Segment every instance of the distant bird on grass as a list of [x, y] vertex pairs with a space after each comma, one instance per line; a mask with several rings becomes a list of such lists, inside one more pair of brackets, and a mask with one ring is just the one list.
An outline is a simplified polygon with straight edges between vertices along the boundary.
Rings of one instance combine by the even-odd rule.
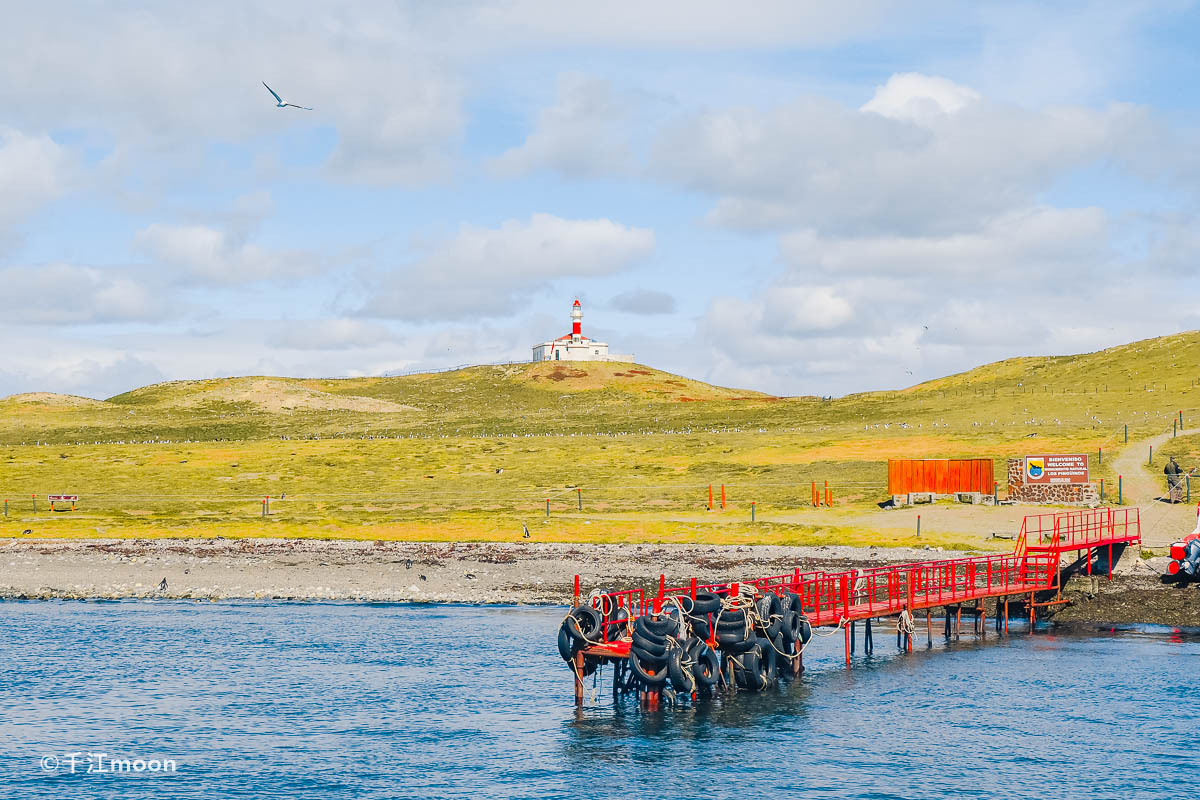
[[302, 110], [313, 110], [312, 108], [304, 107], [294, 104], [286, 102], [281, 98], [279, 94], [269, 87], [264, 80], [263, 84], [273, 96], [276, 99], [278, 108], [293, 107]]
[[32, 529], [25, 529], [22, 533], [22, 535], [28, 535], [32, 534]]
[[529, 530], [526, 524], [522, 523], [523, 534], [523, 538], [528, 539], [531, 535]]
[[161, 581], [158, 587], [159, 591], [166, 591], [168, 587], [168, 583], [166, 578], [164, 577]]

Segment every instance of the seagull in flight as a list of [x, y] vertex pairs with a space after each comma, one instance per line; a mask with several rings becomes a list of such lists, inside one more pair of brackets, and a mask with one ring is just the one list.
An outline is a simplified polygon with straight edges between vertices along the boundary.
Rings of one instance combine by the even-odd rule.
[[266, 85], [264, 80], [263, 84], [273, 96], [277, 102], [277, 108], [293, 107], [302, 110], [313, 110], [312, 108], [304, 107], [294, 104], [286, 102], [272, 89], [267, 85]]

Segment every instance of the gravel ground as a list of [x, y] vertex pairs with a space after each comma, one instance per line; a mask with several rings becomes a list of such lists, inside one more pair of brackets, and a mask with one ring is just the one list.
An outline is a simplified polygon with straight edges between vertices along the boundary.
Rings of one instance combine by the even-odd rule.
[[[511, 544], [489, 543], [440, 544], [301, 540], [75, 540], [23, 538], [0, 540], [0, 598], [130, 598], [339, 600], [365, 602], [430, 602], [564, 604], [570, 601], [574, 574], [581, 575], [583, 589], [653, 588], [665, 568], [668, 584], [684, 584], [694, 575], [704, 582], [822, 569], [827, 571], [969, 555], [940, 549], [752, 546]], [[1119, 562], [1116, 581], [1075, 579], [1065, 593], [1073, 602], [1057, 610], [1055, 620], [1200, 625], [1200, 589], [1162, 584], [1166, 559], [1141, 560], [1131, 551]]]

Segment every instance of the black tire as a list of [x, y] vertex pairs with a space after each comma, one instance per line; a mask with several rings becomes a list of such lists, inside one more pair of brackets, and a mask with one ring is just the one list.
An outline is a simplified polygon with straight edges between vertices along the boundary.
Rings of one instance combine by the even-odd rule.
[[785, 610], [790, 610], [796, 613], [802, 613], [802, 601], [800, 596], [796, 593], [788, 592], [782, 597], [782, 608]]
[[757, 608], [760, 618], [761, 616], [764, 620], [781, 613], [781, 601], [779, 596], [773, 593], [767, 593], [757, 601]]
[[712, 629], [707, 619], [693, 616], [688, 618], [689, 625], [693, 636], [703, 640], [708, 640], [712, 634]]
[[717, 641], [718, 646], [723, 652], [738, 653], [744, 653], [751, 649], [757, 644], [755, 638], [731, 637], [723, 637], [718, 634]]
[[737, 619], [726, 619], [723, 617], [716, 622], [716, 630], [718, 634], [744, 631], [748, 628], [747, 621], [744, 617]]
[[697, 647], [689, 649], [689, 657], [694, 663], [692, 671], [697, 683], [702, 687], [712, 687], [717, 684], [720, 670], [720, 660], [716, 651], [703, 642], [699, 642]]
[[636, 645], [632, 645], [630, 650], [631, 654], [636, 650], [640, 662], [646, 666], [652, 666], [656, 668], [665, 663], [666, 658], [666, 654], [659, 654], [649, 653]]
[[770, 653], [769, 646], [765, 641], [760, 644], [756, 642], [756, 646], [746, 653], [742, 658], [743, 672], [740, 685], [751, 691], [760, 692], [766, 689], [771, 684], [768, 675]]
[[602, 640], [603, 626], [603, 619], [597, 610], [589, 606], [577, 606], [571, 610], [569, 617], [565, 620], [568, 634], [582, 644], [586, 644]]
[[[762, 654], [760, 658], [761, 673], [769, 685], [775, 682], [777, 675], [777, 660], [778, 654], [771, 641], [761, 638], [757, 641]], [[779, 641], [774, 643], [778, 645]]]
[[660, 643], [666, 643], [666, 635], [652, 631], [641, 621], [647, 619], [644, 617], [639, 617], [635, 622], [633, 628], [633, 635], [642, 637], [643, 639]]
[[642, 683], [652, 687], [660, 686], [666, 682], [668, 676], [665, 663], [655, 667], [649, 667], [641, 662], [637, 652], [631, 649], [629, 663], [635, 675]]
[[745, 609], [722, 610], [717, 616], [717, 624], [719, 628], [722, 624], [737, 623], [744, 623], [746, 616]]
[[668, 651], [666, 663], [668, 675], [672, 688], [681, 695], [690, 696], [696, 691], [696, 680], [691, 671], [684, 668], [683, 661], [685, 654], [684, 649], [674, 644]]
[[782, 624], [780, 632], [784, 642], [789, 645], [793, 644], [799, 640], [801, 629], [801, 616], [796, 612], [790, 609], [785, 609], [782, 615]]
[[577, 642], [567, 631], [567, 621], [565, 618], [560, 626], [557, 638], [557, 642], [559, 654], [565, 662], [570, 662], [573, 658], [578, 649]]
[[635, 631], [632, 640], [633, 646], [637, 647], [641, 650], [657, 659], [664, 658], [668, 647], [667, 642], [656, 642], [640, 635]]
[[801, 615], [800, 630], [800, 636], [799, 640], [802, 645], [807, 644], [812, 636], [812, 629], [808, 619], [805, 616]]
[[695, 598], [691, 614], [695, 615], [714, 614], [720, 610], [721, 604], [721, 599], [715, 594], [711, 592], [698, 591]]
[[661, 616], [657, 621], [648, 616], [643, 616], [638, 618], [634, 626], [640, 626], [646, 631], [659, 637], [664, 636], [677, 628], [678, 622], [665, 616]]

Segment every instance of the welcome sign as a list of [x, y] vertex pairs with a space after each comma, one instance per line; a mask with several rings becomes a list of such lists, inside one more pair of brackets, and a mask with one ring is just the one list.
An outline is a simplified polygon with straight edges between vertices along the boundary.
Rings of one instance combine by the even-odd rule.
[[1083, 454], [1049, 455], [1025, 456], [1024, 461], [1024, 484], [1072, 484], [1089, 482], [1089, 471], [1088, 456]]

